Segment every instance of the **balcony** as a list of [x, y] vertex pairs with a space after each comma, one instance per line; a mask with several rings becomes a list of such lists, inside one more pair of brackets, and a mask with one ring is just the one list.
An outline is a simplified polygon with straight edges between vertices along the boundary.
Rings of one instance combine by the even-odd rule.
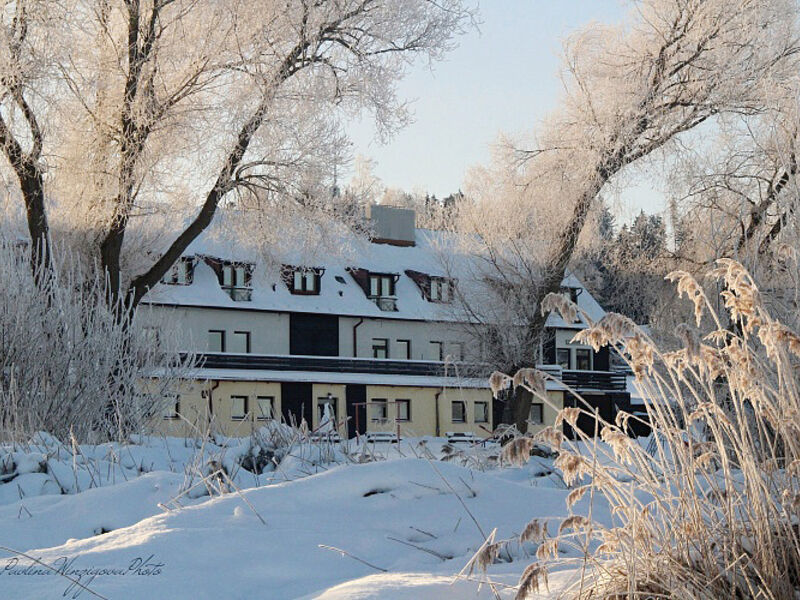
[[227, 286], [223, 286], [222, 289], [230, 296], [232, 300], [237, 301], [251, 301], [252, 293], [252, 288], [246, 287]]
[[452, 365], [441, 362], [358, 358], [290, 355], [270, 355], [219, 353], [197, 354], [197, 365], [207, 368], [226, 369], [244, 369], [286, 371], [306, 371], [352, 373], [366, 373], [441, 377], [488, 377], [488, 372], [486, 367], [464, 364], [456, 368]]
[[623, 391], [627, 390], [626, 376], [624, 372], [602, 371], [570, 370], [562, 370], [561, 380], [564, 384], [578, 391]]
[[378, 307], [382, 311], [389, 312], [393, 312], [398, 310], [396, 305], [397, 299], [393, 297], [383, 296], [370, 296], [370, 298]]

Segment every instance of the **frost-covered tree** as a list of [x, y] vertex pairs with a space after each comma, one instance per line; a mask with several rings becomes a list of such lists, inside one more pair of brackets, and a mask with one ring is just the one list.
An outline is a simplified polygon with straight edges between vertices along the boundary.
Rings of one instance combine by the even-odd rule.
[[125, 326], [103, 300], [105, 295], [105, 283], [89, 270], [82, 267], [80, 258], [67, 251], [53, 254], [50, 270], [40, 266], [38, 273], [32, 273], [30, 245], [0, 231], [0, 439], [26, 440], [37, 431], [45, 431], [67, 441], [72, 436], [79, 441], [119, 439], [146, 429], [152, 418], [159, 418], [165, 402], [179, 394], [180, 381], [190, 373], [191, 356], [181, 358], [168, 322], [157, 320], [147, 329]]
[[210, 0], [18, 0], [3, 2], [0, 25], [0, 145], [24, 203], [30, 235], [35, 244], [34, 265], [48, 265], [47, 240], [51, 226], [81, 236], [106, 275], [111, 299], [126, 298], [126, 306], [135, 306], [183, 252], [211, 223], [219, 205], [229, 199], [256, 210], [309, 195], [318, 197], [334, 165], [342, 161], [348, 146], [338, 122], [341, 115], [367, 109], [375, 116], [380, 132], [387, 135], [408, 120], [404, 105], [396, 96], [394, 85], [413, 56], [435, 61], [454, 45], [453, 38], [471, 23], [471, 13], [460, 0], [241, 0], [234, 2]]
[[[569, 39], [565, 45], [563, 80], [565, 91], [560, 107], [546, 119], [527, 148], [516, 142], [515, 150], [483, 172], [483, 188], [500, 193], [506, 206], [486, 204], [495, 214], [478, 221], [482, 256], [513, 258], [487, 262], [488, 273], [500, 283], [493, 302], [525, 308], [517, 326], [525, 328], [522, 355], [532, 355], [546, 318], [538, 308], [546, 294], [558, 291], [585, 226], [606, 187], [618, 182], [628, 167], [660, 151], [679, 150], [678, 140], [687, 141], [684, 134], [722, 115], [755, 115], [773, 102], [772, 88], [797, 76], [797, 4], [789, 0], [639, 0], [632, 3], [630, 17], [621, 25], [604, 27], [594, 24]], [[524, 407], [514, 411], [518, 417], [528, 415]]]

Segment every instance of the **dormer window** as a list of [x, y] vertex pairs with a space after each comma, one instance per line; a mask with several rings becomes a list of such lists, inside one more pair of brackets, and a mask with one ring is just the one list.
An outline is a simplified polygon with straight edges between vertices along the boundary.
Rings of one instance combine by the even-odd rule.
[[193, 282], [194, 266], [194, 259], [191, 257], [181, 257], [162, 278], [162, 283], [170, 285], [189, 285]]
[[561, 287], [561, 293], [569, 297], [570, 300], [575, 304], [577, 304], [579, 295], [582, 290], [580, 288], [572, 287]]
[[250, 301], [252, 295], [251, 278], [253, 265], [248, 263], [243, 263], [223, 262], [221, 266], [221, 284], [224, 291], [235, 301]]
[[321, 287], [321, 279], [324, 269], [316, 268], [297, 267], [284, 264], [281, 274], [284, 281], [291, 293], [297, 295], [319, 295]]
[[453, 295], [453, 283], [451, 279], [440, 277], [430, 277], [430, 285], [429, 300], [433, 302], [448, 303], [452, 301]]
[[[578, 298], [582, 291], [582, 288], [562, 286], [560, 290], [562, 294], [568, 297], [573, 304], [578, 305]], [[579, 313], [575, 320], [576, 324], [582, 321]]]
[[371, 300], [383, 311], [397, 311], [395, 286], [399, 276], [399, 274], [371, 272], [365, 269], [353, 268], [347, 268], [347, 272], [349, 273], [362, 289], [367, 297]]
[[369, 281], [370, 297], [374, 298], [385, 297], [395, 297], [395, 284], [396, 276], [385, 274], [370, 274]]
[[432, 276], [422, 272], [411, 270], [404, 271], [417, 285], [423, 297], [430, 302], [441, 303], [449, 303], [453, 300], [455, 288], [455, 280], [451, 278], [440, 276]]

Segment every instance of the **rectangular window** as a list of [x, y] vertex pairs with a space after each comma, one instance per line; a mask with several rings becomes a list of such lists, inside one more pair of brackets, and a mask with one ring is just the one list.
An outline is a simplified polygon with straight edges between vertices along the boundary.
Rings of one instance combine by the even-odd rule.
[[231, 420], [242, 420], [246, 417], [248, 410], [248, 396], [231, 396]]
[[581, 370], [591, 370], [591, 351], [587, 349], [576, 349], [575, 353], [576, 357], [576, 369]]
[[[319, 422], [321, 426], [330, 419], [335, 426], [337, 419], [337, 398], [332, 396], [330, 393], [327, 396], [318, 398], [317, 402]], [[329, 412], [329, 418], [326, 417], [326, 405]]]
[[397, 410], [396, 417], [397, 421], [410, 421], [411, 417], [410, 400], [406, 399], [398, 399], [395, 401]]
[[370, 406], [370, 415], [373, 422], [384, 422], [388, 419], [387, 400], [385, 399], [372, 399], [369, 404]]
[[475, 419], [475, 423], [489, 423], [489, 408], [488, 402], [479, 401], [474, 403]]
[[172, 399], [171, 399], [165, 408], [162, 414], [164, 419], [175, 419], [179, 418], [180, 410], [180, 396], [176, 396]]
[[453, 361], [460, 362], [464, 360], [464, 350], [465, 346], [464, 343], [458, 342], [454, 342], [449, 345], [448, 359]]
[[443, 342], [439, 341], [431, 341], [430, 343], [432, 351], [433, 360], [443, 361], [444, 357], [443, 346], [444, 346]]
[[392, 275], [384, 275], [372, 274], [369, 278], [370, 296], [375, 297], [393, 297], [395, 294], [395, 277]]
[[160, 343], [160, 333], [158, 327], [150, 326], [144, 326], [143, 329], [143, 335], [146, 341], [149, 346], [158, 347]]
[[389, 358], [389, 340], [386, 338], [373, 338], [372, 346], [373, 352], [373, 358], [378, 358], [385, 359]]
[[274, 397], [268, 396], [259, 396], [257, 399], [257, 420], [269, 420], [273, 419], [274, 411]]
[[409, 360], [412, 358], [412, 353], [411, 340], [405, 339], [398, 339], [397, 342], [398, 350], [397, 357]]
[[163, 277], [162, 282], [167, 284], [176, 285], [187, 285], [192, 284], [194, 264], [192, 258], [182, 258], [177, 261]]
[[250, 332], [242, 331], [234, 331], [231, 337], [230, 343], [228, 351], [235, 353], [251, 353], [251, 336]]
[[461, 423], [466, 422], [466, 405], [464, 401], [451, 401], [451, 418], [452, 422], [457, 423]]
[[529, 417], [530, 424], [539, 425], [544, 423], [543, 416], [543, 403], [533, 403], [532, 402]]
[[319, 273], [312, 269], [306, 269], [296, 268], [293, 272], [291, 282], [290, 290], [293, 294], [310, 295], [314, 295], [319, 294], [320, 286], [320, 277]]
[[570, 369], [571, 357], [571, 353], [570, 349], [566, 348], [558, 348], [556, 351], [556, 361], [559, 366], [566, 370]]
[[449, 279], [440, 277], [430, 277], [430, 300], [436, 302], [449, 303], [452, 298], [452, 284]]
[[222, 353], [226, 351], [225, 346], [225, 330], [209, 330], [208, 335], [208, 352], [217, 352]]
[[229, 295], [233, 301], [250, 301], [252, 292], [249, 279], [251, 265], [244, 263], [226, 263], [221, 266], [222, 272], [222, 286]]

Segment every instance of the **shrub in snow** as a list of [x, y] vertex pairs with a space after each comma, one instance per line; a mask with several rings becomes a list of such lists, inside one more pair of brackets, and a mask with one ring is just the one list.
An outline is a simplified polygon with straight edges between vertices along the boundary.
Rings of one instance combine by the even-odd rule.
[[33, 274], [26, 247], [0, 237], [0, 395], [0, 440], [23, 440], [37, 431], [46, 431], [64, 440], [73, 437], [80, 441], [114, 438], [120, 439], [143, 428], [150, 417], [160, 411], [165, 398], [174, 396], [179, 378], [186, 375], [192, 356], [181, 361], [164, 326], [158, 340], [139, 328], [123, 306], [114, 314], [106, 302], [104, 283], [75, 257], [63, 252], [53, 254], [54, 271], [40, 270]]
[[566, 500], [569, 507], [588, 497], [592, 508], [601, 501], [610, 507], [613, 523], [599, 523], [591, 512], [571, 515], [560, 523], [557, 536], [537, 528], [537, 563], [522, 577], [518, 599], [535, 590], [564, 549], [580, 553], [581, 578], [565, 595], [570, 598], [662, 597], [679, 599], [764, 598], [795, 600], [800, 594], [800, 391], [796, 366], [800, 353], [800, 335], [774, 320], [763, 304], [753, 280], [738, 262], [722, 259], [711, 275], [720, 281], [721, 301], [729, 314], [718, 314], [701, 286], [685, 271], [671, 274], [680, 294], [686, 294], [694, 304], [697, 328], [705, 321], [712, 329], [703, 337], [688, 327], [682, 329], [685, 348], [663, 353], [641, 329], [621, 315], [609, 314], [574, 337], [596, 348], [611, 346], [629, 361], [647, 404], [647, 419], [653, 432], [650, 444], [640, 444], [630, 434], [638, 416], [620, 411], [614, 424], [598, 419], [598, 437], [589, 437], [576, 428], [579, 441], [565, 440], [560, 423], [575, 424], [579, 416], [596, 417], [589, 404], [561, 410], [555, 426], [538, 435], [559, 454], [554, 463], [572, 490]]

